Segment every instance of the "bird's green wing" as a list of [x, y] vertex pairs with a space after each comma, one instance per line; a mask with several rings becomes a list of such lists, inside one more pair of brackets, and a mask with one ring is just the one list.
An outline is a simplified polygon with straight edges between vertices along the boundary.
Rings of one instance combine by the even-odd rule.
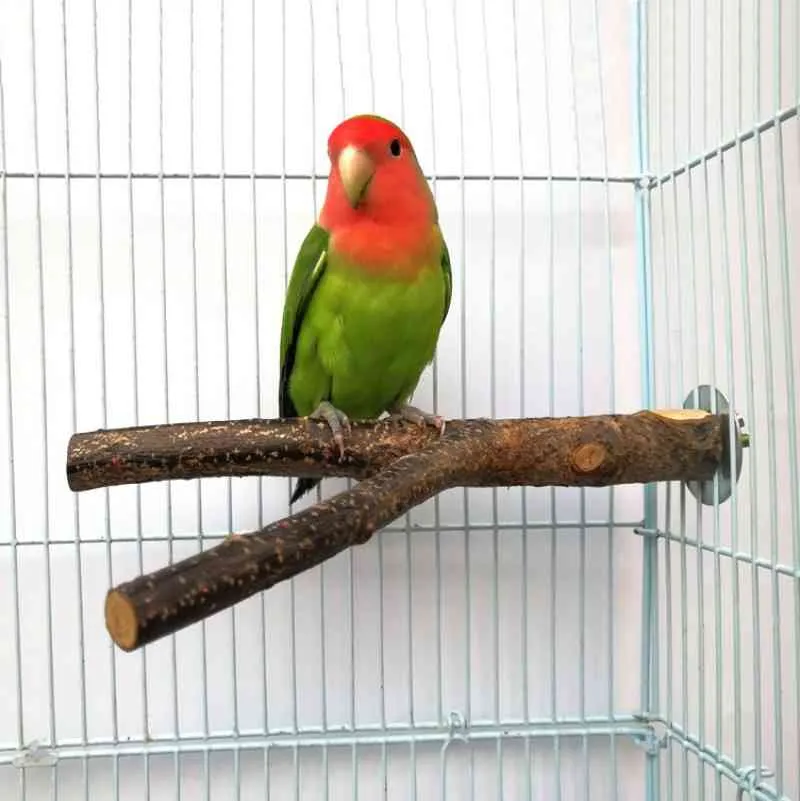
[[299, 333], [310, 301], [327, 264], [329, 233], [316, 223], [310, 230], [300, 247], [288, 285], [284, 308], [280, 344], [280, 365], [279, 413], [281, 417], [294, 417], [298, 414], [289, 395], [289, 380], [294, 364]]
[[452, 274], [449, 254], [447, 245], [442, 237], [442, 250], [441, 263], [445, 284], [445, 302], [442, 323], [446, 320], [450, 305], [452, 293]]

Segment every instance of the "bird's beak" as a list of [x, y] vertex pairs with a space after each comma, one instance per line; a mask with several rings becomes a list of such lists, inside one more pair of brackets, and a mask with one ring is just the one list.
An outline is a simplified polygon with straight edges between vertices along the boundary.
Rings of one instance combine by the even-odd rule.
[[363, 151], [349, 144], [341, 152], [338, 159], [338, 168], [343, 188], [349, 203], [354, 208], [359, 204], [374, 173], [374, 164], [368, 155]]

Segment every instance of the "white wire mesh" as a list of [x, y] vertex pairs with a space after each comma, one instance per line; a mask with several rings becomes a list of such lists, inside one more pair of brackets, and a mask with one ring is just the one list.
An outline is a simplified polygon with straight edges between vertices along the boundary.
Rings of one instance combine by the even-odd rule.
[[800, 357], [797, 323], [800, 293], [796, 269], [800, 245], [789, 221], [800, 219], [800, 124], [797, 115], [800, 92], [800, 57], [795, 46], [800, 30], [800, 8], [796, 2], [656, 3], [649, 9], [648, 51], [651, 172], [657, 177], [650, 196], [651, 246], [653, 280], [655, 400], [661, 406], [680, 403], [687, 389], [708, 381], [720, 387], [747, 422], [753, 440], [731, 500], [719, 506], [700, 508], [682, 487], [660, 487], [658, 526], [662, 536], [659, 596], [660, 712], [667, 724], [670, 747], [662, 761], [661, 780], [666, 797], [734, 797], [737, 777], [759, 789], [761, 798], [800, 796], [800, 506], [798, 499], [799, 454], [797, 379]]
[[[735, 499], [703, 515], [677, 487], [661, 488], [658, 524], [676, 561], [659, 565], [660, 694], [654, 710], [671, 726], [660, 773], [668, 796], [695, 796], [699, 749], [723, 775], [715, 754], [774, 767], [772, 656], [787, 659], [780, 689], [787, 699], [798, 683], [797, 512], [784, 444], [794, 408], [787, 400], [785, 420], [767, 417], [766, 396], [747, 381], [757, 368], [735, 332], [764, 329], [735, 310], [747, 295], [737, 274], [737, 186], [755, 211], [754, 187], [738, 174], [734, 154], [758, 144], [739, 145], [726, 155], [724, 176], [709, 158], [692, 171], [693, 205], [682, 165], [782, 109], [783, 151], [763, 139], [764, 159], [783, 154], [786, 180], [764, 162], [765, 235], [746, 240], [776, 299], [773, 344], [774, 401], [789, 393], [784, 345], [791, 341], [786, 302], [798, 300], [779, 248], [799, 198], [788, 176], [797, 174], [796, 59], [762, 95], [733, 112], [723, 90], [693, 93], [686, 64], [712, 63], [713, 47], [685, 43], [729, 42], [733, 3], [707, 3], [707, 29], [685, 27], [688, 5], [649, 4], [646, 21], [649, 172], [669, 179], [647, 192], [637, 182], [637, 18], [629, 2], [542, 2], [282, 3], [30, 0], [0, 5], [0, 265], [2, 306], [0, 404], [9, 457], [0, 461], [0, 622], [0, 791], [0, 798], [359, 797], [633, 798], [657, 792], [636, 739], [649, 730], [640, 721], [643, 540], [631, 532], [643, 520], [643, 490], [456, 490], [420, 507], [361, 547], [136, 655], [113, 650], [101, 622], [102, 598], [111, 584], [287, 514], [286, 479], [199, 481], [70, 494], [63, 477], [66, 441], [74, 431], [138, 424], [277, 415], [279, 318], [288, 269], [325, 193], [326, 134], [344, 115], [372, 109], [403, 123], [431, 177], [454, 264], [455, 293], [435, 365], [423, 378], [415, 401], [449, 416], [512, 416], [634, 411], [646, 404], [647, 371], [653, 372], [656, 406], [675, 406], [696, 384], [715, 380], [745, 415], [755, 437]], [[759, 640], [747, 627], [757, 619], [764, 642], [759, 681], [749, 674], [722, 699], [711, 691], [718, 619], [730, 608], [731, 561], [741, 565], [739, 653], [750, 658]], [[654, 359], [643, 337], [637, 206], [648, 194]], [[778, 790], [797, 798], [797, 700], [782, 716], [784, 760]], [[797, 3], [783, 2], [779, 57], [787, 58]], [[705, 674], [690, 660], [683, 642], [697, 641], [705, 621]], [[698, 580], [698, 550], [684, 538], [705, 541], [709, 567]], [[741, 733], [730, 734], [728, 697], [741, 711]], [[773, 58], [757, 48], [739, 51], [741, 65]], [[757, 687], [765, 694], [759, 718], [744, 696]], [[24, 749], [36, 740], [45, 748], [43, 767]], [[760, 570], [767, 582], [762, 597], [746, 583]], [[778, 652], [768, 640], [773, 619], [783, 632]], [[706, 621], [692, 612], [704, 591]], [[343, 489], [344, 481], [325, 481], [325, 494]], [[769, 605], [777, 585], [782, 613]]]

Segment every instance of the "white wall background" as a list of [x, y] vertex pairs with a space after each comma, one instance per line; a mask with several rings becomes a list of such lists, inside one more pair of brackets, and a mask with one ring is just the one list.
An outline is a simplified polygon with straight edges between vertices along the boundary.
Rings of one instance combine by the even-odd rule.
[[[25, 0], [0, 4], [2, 222], [0, 232], [1, 443], [9, 449], [0, 462], [0, 713], [0, 797], [80, 797], [227, 798], [384, 796], [541, 798], [642, 797], [645, 761], [630, 737], [599, 734], [639, 710], [642, 540], [631, 531], [643, 518], [642, 489], [450, 491], [383, 531], [367, 544], [208, 621], [132, 655], [114, 651], [103, 627], [102, 604], [108, 586], [237, 531], [250, 530], [288, 513], [286, 479], [212, 480], [70, 494], [63, 474], [70, 434], [102, 427], [277, 414], [278, 344], [284, 286], [297, 248], [325, 194], [327, 132], [345, 115], [374, 110], [403, 124], [432, 177], [454, 265], [455, 293], [435, 367], [421, 382], [416, 402], [452, 417], [629, 412], [642, 408], [640, 309], [636, 270], [633, 17], [629, 2], [439, 2], [213, 3]], [[657, 405], [675, 407], [706, 372], [677, 373], [670, 358], [656, 371]], [[16, 751], [34, 739], [55, 746], [58, 771], [9, 765]], [[447, 739], [451, 712], [468, 721], [470, 743]], [[656, 318], [657, 345], [675, 337], [676, 315]], [[675, 164], [688, 154], [661, 149], [652, 168]], [[699, 153], [716, 134], [710, 125], [688, 150]], [[797, 616], [788, 601], [782, 617], [788, 627]], [[345, 482], [328, 481], [324, 492], [340, 491]], [[660, 109], [677, 108], [665, 90]], [[574, 737], [575, 725], [599, 736]]]

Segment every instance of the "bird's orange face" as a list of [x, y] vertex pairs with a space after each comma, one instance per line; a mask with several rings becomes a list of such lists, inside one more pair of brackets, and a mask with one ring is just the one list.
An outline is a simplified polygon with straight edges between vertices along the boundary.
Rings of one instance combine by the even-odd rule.
[[[373, 194], [383, 195], [382, 188], [409, 181], [416, 182], [419, 169], [411, 143], [401, 129], [387, 120], [373, 116], [363, 115], [346, 120], [334, 129], [329, 138], [328, 151], [332, 166], [332, 173], [336, 174], [347, 201], [354, 209], [363, 204], [368, 204]], [[371, 191], [374, 182], [378, 188], [375, 192]]]
[[328, 228], [368, 220], [379, 224], [419, 227], [433, 223], [436, 215], [434, 201], [409, 139], [398, 126], [383, 118], [371, 115], [360, 115], [346, 120], [338, 125], [329, 136], [328, 152], [331, 163], [328, 190], [320, 222]]
[[377, 272], [391, 271], [413, 278], [422, 266], [434, 262], [440, 242], [435, 233], [437, 214], [433, 196], [408, 138], [398, 126], [382, 118], [370, 115], [349, 118], [336, 127], [329, 137], [328, 148], [331, 166], [326, 196], [319, 220], [321, 226], [330, 232], [332, 246], [352, 262], [359, 264], [365, 269]]

